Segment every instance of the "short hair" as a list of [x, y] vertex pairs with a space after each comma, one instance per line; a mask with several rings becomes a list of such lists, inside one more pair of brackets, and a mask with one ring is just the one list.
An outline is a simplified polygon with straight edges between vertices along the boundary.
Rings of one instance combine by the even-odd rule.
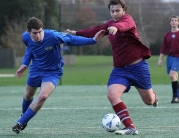
[[177, 18], [178, 22], [179, 20], [179, 16], [173, 15], [172, 15], [170, 19], [170, 22], [172, 18]]
[[127, 10], [127, 6], [125, 2], [123, 1], [125, 0], [110, 0], [108, 5], [108, 9], [110, 9], [110, 6], [113, 5], [121, 5], [122, 8], [126, 11]]
[[31, 17], [31, 19], [30, 17], [26, 24], [27, 25], [27, 29], [30, 33], [32, 29], [40, 30], [38, 29], [43, 28], [43, 24], [42, 21], [35, 17]]

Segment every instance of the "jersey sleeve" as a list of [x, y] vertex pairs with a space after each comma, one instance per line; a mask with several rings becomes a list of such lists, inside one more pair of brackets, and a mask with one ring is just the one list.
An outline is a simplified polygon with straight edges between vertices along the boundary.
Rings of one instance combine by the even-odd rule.
[[120, 22], [118, 22], [113, 25], [119, 29], [117, 30], [121, 30], [119, 31], [123, 32], [127, 31], [136, 26], [134, 21], [132, 17], [128, 15], [124, 15], [119, 21]]
[[164, 39], [161, 47], [160, 54], [165, 54], [165, 50], [166, 52], [165, 48], [166, 49], [165, 41]]
[[[101, 30], [106, 30], [107, 33], [108, 26], [108, 22], [104, 23], [106, 24], [101, 25], [86, 29], [80, 30], [79, 29], [76, 33], [77, 36], [81, 36], [91, 38], [89, 37], [94, 37], [95, 34]], [[106, 33], [105, 35], [107, 35]]]
[[25, 32], [24, 32], [22, 36], [22, 40], [26, 47], [25, 53], [23, 58], [22, 61], [22, 65], [26, 65], [24, 66], [28, 67], [30, 63], [33, 56], [33, 55], [28, 47], [28, 39], [27, 34], [29, 33]]
[[33, 55], [28, 47], [26, 47], [25, 55], [24, 56], [22, 60], [22, 65], [26, 65], [24, 66], [28, 67], [30, 63], [32, 58], [33, 58]]
[[162, 46], [161, 47], [160, 54], [167, 54], [167, 37], [168, 33], [166, 34], [165, 35], [163, 39]]
[[[59, 41], [59, 43], [65, 43], [66, 45], [73, 46], [79, 46], [88, 45], [92, 45], [97, 43], [97, 41], [92, 38], [88, 38], [80, 36], [71, 35], [66, 33], [59, 32], [55, 32], [55, 35]], [[60, 42], [61, 41], [63, 42]]]

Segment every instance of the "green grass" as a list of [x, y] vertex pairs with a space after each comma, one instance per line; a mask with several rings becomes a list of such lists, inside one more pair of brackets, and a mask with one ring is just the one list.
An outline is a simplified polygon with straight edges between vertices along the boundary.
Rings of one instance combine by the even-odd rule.
[[38, 112], [36, 116], [30, 120], [26, 129], [17, 135], [12, 132], [11, 128], [16, 122], [19, 118], [21, 113], [21, 105], [22, 97], [25, 87], [23, 86], [0, 86], [0, 94], [1, 92], [0, 101], [1, 101], [0, 108], [0, 115], [1, 119], [0, 128], [0, 138], [68, 138], [129, 138], [133, 137], [138, 138], [178, 138], [179, 123], [178, 114], [178, 104], [170, 104], [171, 96], [171, 89], [170, 85], [154, 85], [153, 88], [157, 93], [159, 97], [159, 105], [156, 109], [152, 106], [148, 106], [143, 103], [136, 90], [132, 87], [130, 92], [123, 95], [122, 99], [126, 104], [130, 113], [130, 115], [139, 131], [139, 136], [116, 136], [115, 134], [104, 131], [101, 126], [101, 122], [104, 115], [108, 113], [113, 113], [111, 106], [106, 97], [106, 85], [84, 85], [72, 86], [58, 86], [46, 102], [42, 109]]
[[[109, 75], [113, 67], [112, 58], [111, 56], [76, 56], [75, 61], [75, 65], [73, 66], [64, 66], [64, 74], [61, 81], [62, 85], [104, 85], [107, 83]], [[165, 62], [165, 57], [164, 60], [163, 67], [158, 67], [157, 63], [158, 61], [158, 56], [154, 56], [147, 60], [149, 64], [151, 73], [151, 79], [153, 84], [169, 84], [170, 80], [167, 74], [166, 75]], [[1, 78], [0, 81], [0, 86], [21, 86], [25, 85], [27, 76], [28, 74], [28, 70], [26, 70], [22, 77], [23, 78], [17, 79], [16, 77], [6, 78]], [[15, 73], [17, 69], [0, 69], [0, 74], [15, 74]]]

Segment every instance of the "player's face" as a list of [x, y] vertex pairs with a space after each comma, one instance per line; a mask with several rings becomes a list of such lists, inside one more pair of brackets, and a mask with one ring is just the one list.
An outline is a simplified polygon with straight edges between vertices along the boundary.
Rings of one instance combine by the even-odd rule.
[[119, 20], [121, 17], [122, 16], [126, 13], [125, 12], [123, 8], [122, 9], [121, 5], [111, 5], [110, 8], [110, 13], [112, 18], [115, 22], [119, 21]]
[[33, 29], [32, 28], [31, 32], [29, 32], [30, 35], [32, 39], [36, 42], [38, 42], [42, 40], [42, 36], [43, 30], [41, 27], [39, 30]]
[[172, 28], [177, 28], [179, 26], [179, 22], [177, 18], [171, 18], [170, 24]]

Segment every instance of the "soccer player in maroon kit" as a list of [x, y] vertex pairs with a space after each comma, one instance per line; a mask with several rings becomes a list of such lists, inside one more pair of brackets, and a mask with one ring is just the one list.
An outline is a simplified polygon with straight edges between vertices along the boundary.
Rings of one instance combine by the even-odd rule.
[[110, 0], [108, 6], [112, 19], [106, 22], [105, 24], [87, 29], [77, 31], [66, 29], [68, 33], [80, 36], [90, 37], [94, 36], [94, 34], [100, 30], [105, 30], [112, 47], [113, 57], [113, 65], [114, 67], [110, 75], [108, 82], [108, 92], [107, 96], [115, 112], [119, 117], [122, 123], [124, 124], [125, 128], [114, 132], [115, 134], [124, 135], [137, 135], [138, 131], [133, 123], [132, 119], [130, 117], [127, 107], [121, 99], [123, 93], [129, 91], [131, 86], [135, 86], [141, 97], [144, 103], [148, 105], [152, 105], [156, 107], [158, 103], [158, 99], [155, 92], [153, 91], [150, 79], [150, 73], [148, 63], [144, 60], [150, 58], [151, 53], [148, 47], [141, 43], [139, 39], [135, 23], [133, 19], [130, 15], [126, 14], [127, 6], [123, 0]]
[[160, 66], [162, 66], [162, 60], [164, 56], [164, 54], [168, 55], [167, 58], [166, 63], [166, 65], [167, 75], [168, 73], [171, 80], [171, 84], [172, 86], [173, 96], [171, 102], [172, 103], [179, 103], [179, 99], [177, 93], [177, 91], [179, 91], [178, 79], [179, 63], [179, 17], [177, 16], [172, 16], [170, 20], [171, 30], [172, 31], [167, 32], [164, 37], [163, 43], [161, 49], [158, 64]]

